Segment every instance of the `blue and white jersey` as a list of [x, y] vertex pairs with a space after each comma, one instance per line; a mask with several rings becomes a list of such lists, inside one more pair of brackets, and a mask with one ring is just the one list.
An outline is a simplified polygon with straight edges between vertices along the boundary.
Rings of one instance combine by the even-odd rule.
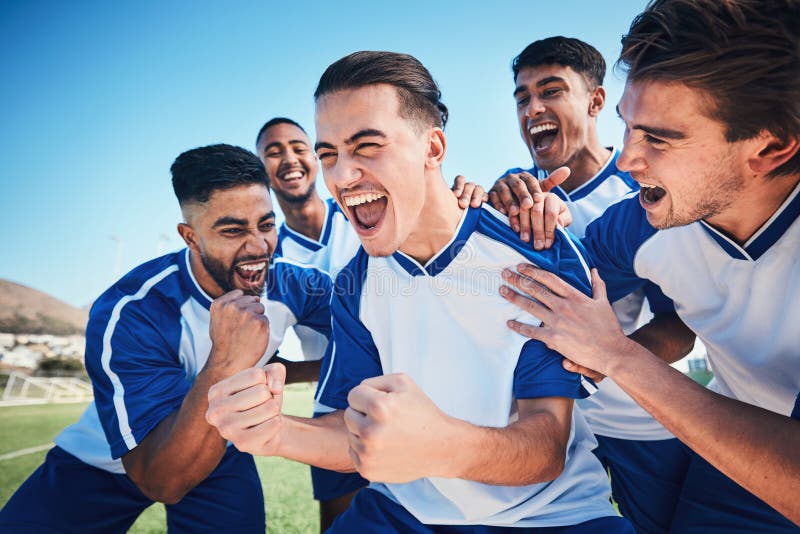
[[313, 240], [293, 230], [283, 223], [279, 230], [276, 256], [287, 258], [303, 264], [312, 265], [330, 274], [333, 280], [341, 268], [354, 256], [361, 245], [357, 235], [337, 203], [332, 198], [324, 201], [326, 208], [325, 221], [319, 241]]
[[[360, 240], [338, 205], [332, 198], [324, 201], [326, 209], [325, 221], [319, 241], [313, 240], [291, 229], [284, 223], [280, 226], [276, 255], [304, 264], [312, 265], [330, 274], [333, 280], [336, 274], [353, 257], [360, 246]], [[294, 328], [300, 343], [304, 360], [318, 360], [324, 352], [327, 345], [327, 339], [323, 339], [312, 329], [299, 325]], [[294, 359], [293, 354], [281, 354], [288, 359]]]
[[800, 314], [800, 265], [798, 247], [800, 240], [800, 183], [774, 214], [742, 247], [703, 221], [659, 231], [650, 226], [637, 197], [626, 199], [614, 205], [588, 227], [583, 241], [606, 282], [610, 297], [628, 292], [633, 281], [643, 277], [657, 283], [666, 296], [673, 300], [677, 314], [697, 335], [706, 347], [715, 378], [712, 389], [724, 395], [788, 416], [792, 415], [800, 385], [800, 331], [797, 327], [797, 318]]
[[[93, 384], [94, 400], [77, 423], [64, 430], [55, 440], [57, 445], [88, 464], [116, 473], [124, 473], [120, 457], [137, 446], [164, 418], [179, 408], [195, 377], [203, 368], [209, 356], [212, 344], [209, 334], [210, 308], [212, 301], [195, 280], [190, 265], [189, 250], [185, 249], [153, 260], [134, 269], [100, 296], [92, 307], [86, 333], [86, 367]], [[268, 271], [265, 294], [262, 298], [270, 324], [270, 338], [267, 350], [257, 365], [264, 365], [277, 350], [286, 328], [296, 324], [303, 324], [325, 336], [330, 336], [330, 307], [331, 282], [328, 275], [320, 270], [276, 259]]]
[[[674, 436], [634, 401], [612, 380], [607, 378], [598, 384], [599, 392], [577, 402], [594, 433], [604, 436], [633, 440], [659, 440], [670, 439]], [[550, 190], [564, 201], [573, 217], [569, 230], [579, 238], [583, 237], [589, 224], [601, 215], [610, 206], [639, 189], [638, 183], [626, 172], [620, 171], [615, 165], [620, 152], [612, 147], [610, 158], [595, 176], [569, 193], [558, 186]], [[661, 311], [672, 311], [657, 288], [650, 283], [611, 303], [625, 335], [630, 334], [651, 320], [653, 313], [645, 306], [647, 294], [651, 296], [651, 301], [663, 303]], [[548, 172], [535, 166], [529, 169], [514, 168], [507, 170], [504, 174], [526, 171], [541, 180], [547, 177]]]
[[[500, 297], [501, 273], [504, 268], [514, 268], [520, 262], [530, 262], [555, 273], [585, 293], [590, 292], [589, 267], [572, 238], [561, 229], [552, 250], [535, 251], [509, 228], [507, 218], [487, 206], [466, 209], [452, 240], [424, 266], [399, 251], [389, 257], [369, 257], [362, 248], [337, 277], [332, 301], [333, 337], [323, 365], [317, 397], [320, 402], [337, 409], [346, 409], [348, 392], [365, 378], [399, 372], [407, 373], [440, 409], [451, 416], [482, 426], [504, 427], [512, 423], [517, 399], [557, 396], [578, 399], [594, 386], [583, 378], [562, 369], [562, 357], [541, 343], [516, 334], [505, 325], [509, 318], [536, 325], [542, 322]], [[534, 526], [570, 525], [601, 516], [616, 515], [608, 501], [610, 492], [607, 476], [591, 451], [597, 443], [577, 410], [573, 418], [564, 473], [552, 482], [519, 487], [496, 486], [460, 479], [426, 478], [403, 484], [372, 483], [372, 487], [399, 503], [423, 523]]]

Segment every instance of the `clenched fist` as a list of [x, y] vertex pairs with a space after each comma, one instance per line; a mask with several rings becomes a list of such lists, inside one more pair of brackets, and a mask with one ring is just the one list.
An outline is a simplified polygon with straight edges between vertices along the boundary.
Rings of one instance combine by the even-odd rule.
[[282, 424], [281, 410], [286, 371], [282, 364], [277, 363], [261, 368], [250, 368], [240, 372], [216, 384], [209, 389], [208, 396], [209, 407], [206, 413], [206, 421], [217, 428], [222, 437], [232, 442], [241, 451], [264, 456], [274, 455], [278, 449]]
[[210, 309], [210, 337], [212, 341], [212, 348], [208, 364], [226, 369], [228, 375], [255, 365], [264, 354], [269, 341], [270, 329], [269, 321], [264, 314], [265, 309], [258, 296], [245, 295], [241, 290], [236, 289], [214, 300]]

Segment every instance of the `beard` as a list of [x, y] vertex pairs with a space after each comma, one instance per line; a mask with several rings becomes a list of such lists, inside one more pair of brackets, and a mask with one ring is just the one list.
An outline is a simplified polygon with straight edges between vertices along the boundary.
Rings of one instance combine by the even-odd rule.
[[275, 189], [272, 190], [280, 199], [290, 204], [302, 205], [307, 203], [312, 197], [315, 191], [315, 180], [309, 184], [307, 191], [300, 193], [288, 193], [284, 191]]
[[230, 265], [226, 265], [223, 261], [209, 255], [201, 253], [200, 258], [204, 267], [211, 277], [224, 292], [227, 293], [235, 289], [240, 289], [246, 294], [256, 296], [260, 296], [263, 294], [267, 276], [264, 276], [261, 282], [249, 287], [237, 288], [233, 282], [235, 274], [235, 265], [242, 262], [248, 262], [262, 260], [267, 262], [267, 270], [271, 261], [271, 257], [265, 256], [243, 256], [235, 259]]

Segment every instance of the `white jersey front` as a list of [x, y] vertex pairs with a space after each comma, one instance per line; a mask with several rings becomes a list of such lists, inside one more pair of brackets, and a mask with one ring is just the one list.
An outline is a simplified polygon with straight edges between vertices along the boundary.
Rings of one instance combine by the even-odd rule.
[[800, 387], [800, 321], [800, 183], [774, 214], [742, 247], [702, 221], [679, 227], [658, 231], [650, 226], [638, 198], [629, 198], [614, 205], [588, 227], [584, 242], [606, 282], [610, 296], [626, 292], [629, 279], [644, 277], [657, 283], [667, 297], [674, 301], [676, 312], [705, 344], [715, 376], [713, 389], [722, 394], [788, 416], [792, 414]]
[[[278, 245], [275, 253], [276, 257], [283, 257], [303, 264], [312, 265], [328, 273], [334, 279], [339, 270], [354, 256], [360, 245], [357, 235], [336, 202], [332, 198], [324, 201], [326, 211], [324, 223], [319, 241], [309, 238], [291, 229], [284, 222], [280, 227], [278, 235]], [[302, 325], [295, 325], [294, 330], [299, 340], [304, 360], [318, 360], [324, 352], [327, 345], [327, 338], [319, 335], [317, 331]], [[282, 353], [281, 356], [291, 360], [296, 359], [295, 355]]]
[[[579, 400], [578, 404], [593, 432], [599, 435], [628, 440], [659, 440], [670, 439], [674, 436], [624, 392], [613, 380], [607, 378], [598, 384], [599, 392], [587, 398]], [[574, 218], [568, 230], [582, 239], [588, 225], [602, 214], [610, 206], [640, 188], [628, 173], [620, 171], [615, 165], [619, 152], [611, 147], [611, 156], [597, 174], [585, 183], [568, 193], [558, 186], [551, 191], [563, 200]], [[649, 284], [613, 302], [612, 306], [625, 334], [630, 334], [652, 318], [652, 314], [646, 305], [645, 294], [658, 294], [658, 288]], [[526, 171], [539, 179], [545, 179], [548, 173], [534, 166]], [[516, 168], [505, 172], [519, 172], [524, 169]], [[659, 311], [673, 311], [668, 308]]]
[[[585, 293], [591, 292], [587, 264], [571, 236], [559, 229], [553, 249], [536, 252], [510, 229], [506, 218], [489, 207], [467, 209], [451, 242], [424, 266], [400, 252], [384, 258], [369, 257], [362, 248], [337, 277], [332, 301], [333, 339], [323, 364], [317, 400], [336, 409], [347, 409], [347, 393], [365, 378], [396, 372], [406, 372], [439, 408], [451, 416], [482, 426], [504, 427], [510, 424], [517, 399], [557, 396], [572, 398], [584, 397], [593, 386], [578, 375], [564, 371], [561, 356], [539, 342], [524, 337], [507, 328], [506, 321], [513, 318], [529, 324], [541, 323], [500, 296], [501, 271], [528, 261], [557, 274]], [[591, 452], [597, 443], [579, 411], [575, 409], [563, 474], [552, 482], [518, 487], [490, 485], [461, 479], [425, 478], [403, 484], [373, 483], [371, 487], [391, 498], [425, 524], [472, 524], [538, 527], [571, 525], [599, 517], [616, 515], [609, 503], [610, 490], [606, 473]]]

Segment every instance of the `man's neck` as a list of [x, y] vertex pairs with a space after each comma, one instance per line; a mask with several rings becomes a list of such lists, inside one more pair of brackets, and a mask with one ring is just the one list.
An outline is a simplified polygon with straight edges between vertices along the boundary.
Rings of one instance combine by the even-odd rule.
[[773, 178], [760, 177], [749, 180], [745, 188], [736, 195], [736, 200], [722, 213], [706, 219], [706, 222], [726, 234], [739, 244], [743, 245], [772, 217], [800, 182], [800, 174], [789, 176], [781, 176]]
[[307, 201], [302, 203], [293, 203], [282, 199], [278, 196], [278, 202], [284, 215], [286, 224], [289, 228], [298, 233], [315, 241], [319, 241], [326, 218], [326, 206], [324, 201], [318, 195], [315, 190]]
[[192, 250], [189, 250], [189, 262], [192, 273], [197, 283], [200, 287], [211, 299], [215, 299], [223, 295], [224, 291], [209, 274], [202, 262], [202, 258]]
[[[581, 186], [596, 176], [608, 161], [611, 156], [611, 150], [603, 146], [600, 142], [596, 132], [593, 130], [588, 133], [588, 139], [583, 148], [579, 151], [568, 161], [563, 164], [570, 168], [570, 177], [559, 186], [566, 192], [569, 193]], [[556, 169], [545, 169], [550, 172]]]
[[414, 228], [409, 236], [401, 246], [400, 251], [424, 265], [442, 249], [454, 236], [463, 215], [463, 209], [459, 207], [458, 201], [446, 184], [441, 176], [429, 178], [425, 204]]

